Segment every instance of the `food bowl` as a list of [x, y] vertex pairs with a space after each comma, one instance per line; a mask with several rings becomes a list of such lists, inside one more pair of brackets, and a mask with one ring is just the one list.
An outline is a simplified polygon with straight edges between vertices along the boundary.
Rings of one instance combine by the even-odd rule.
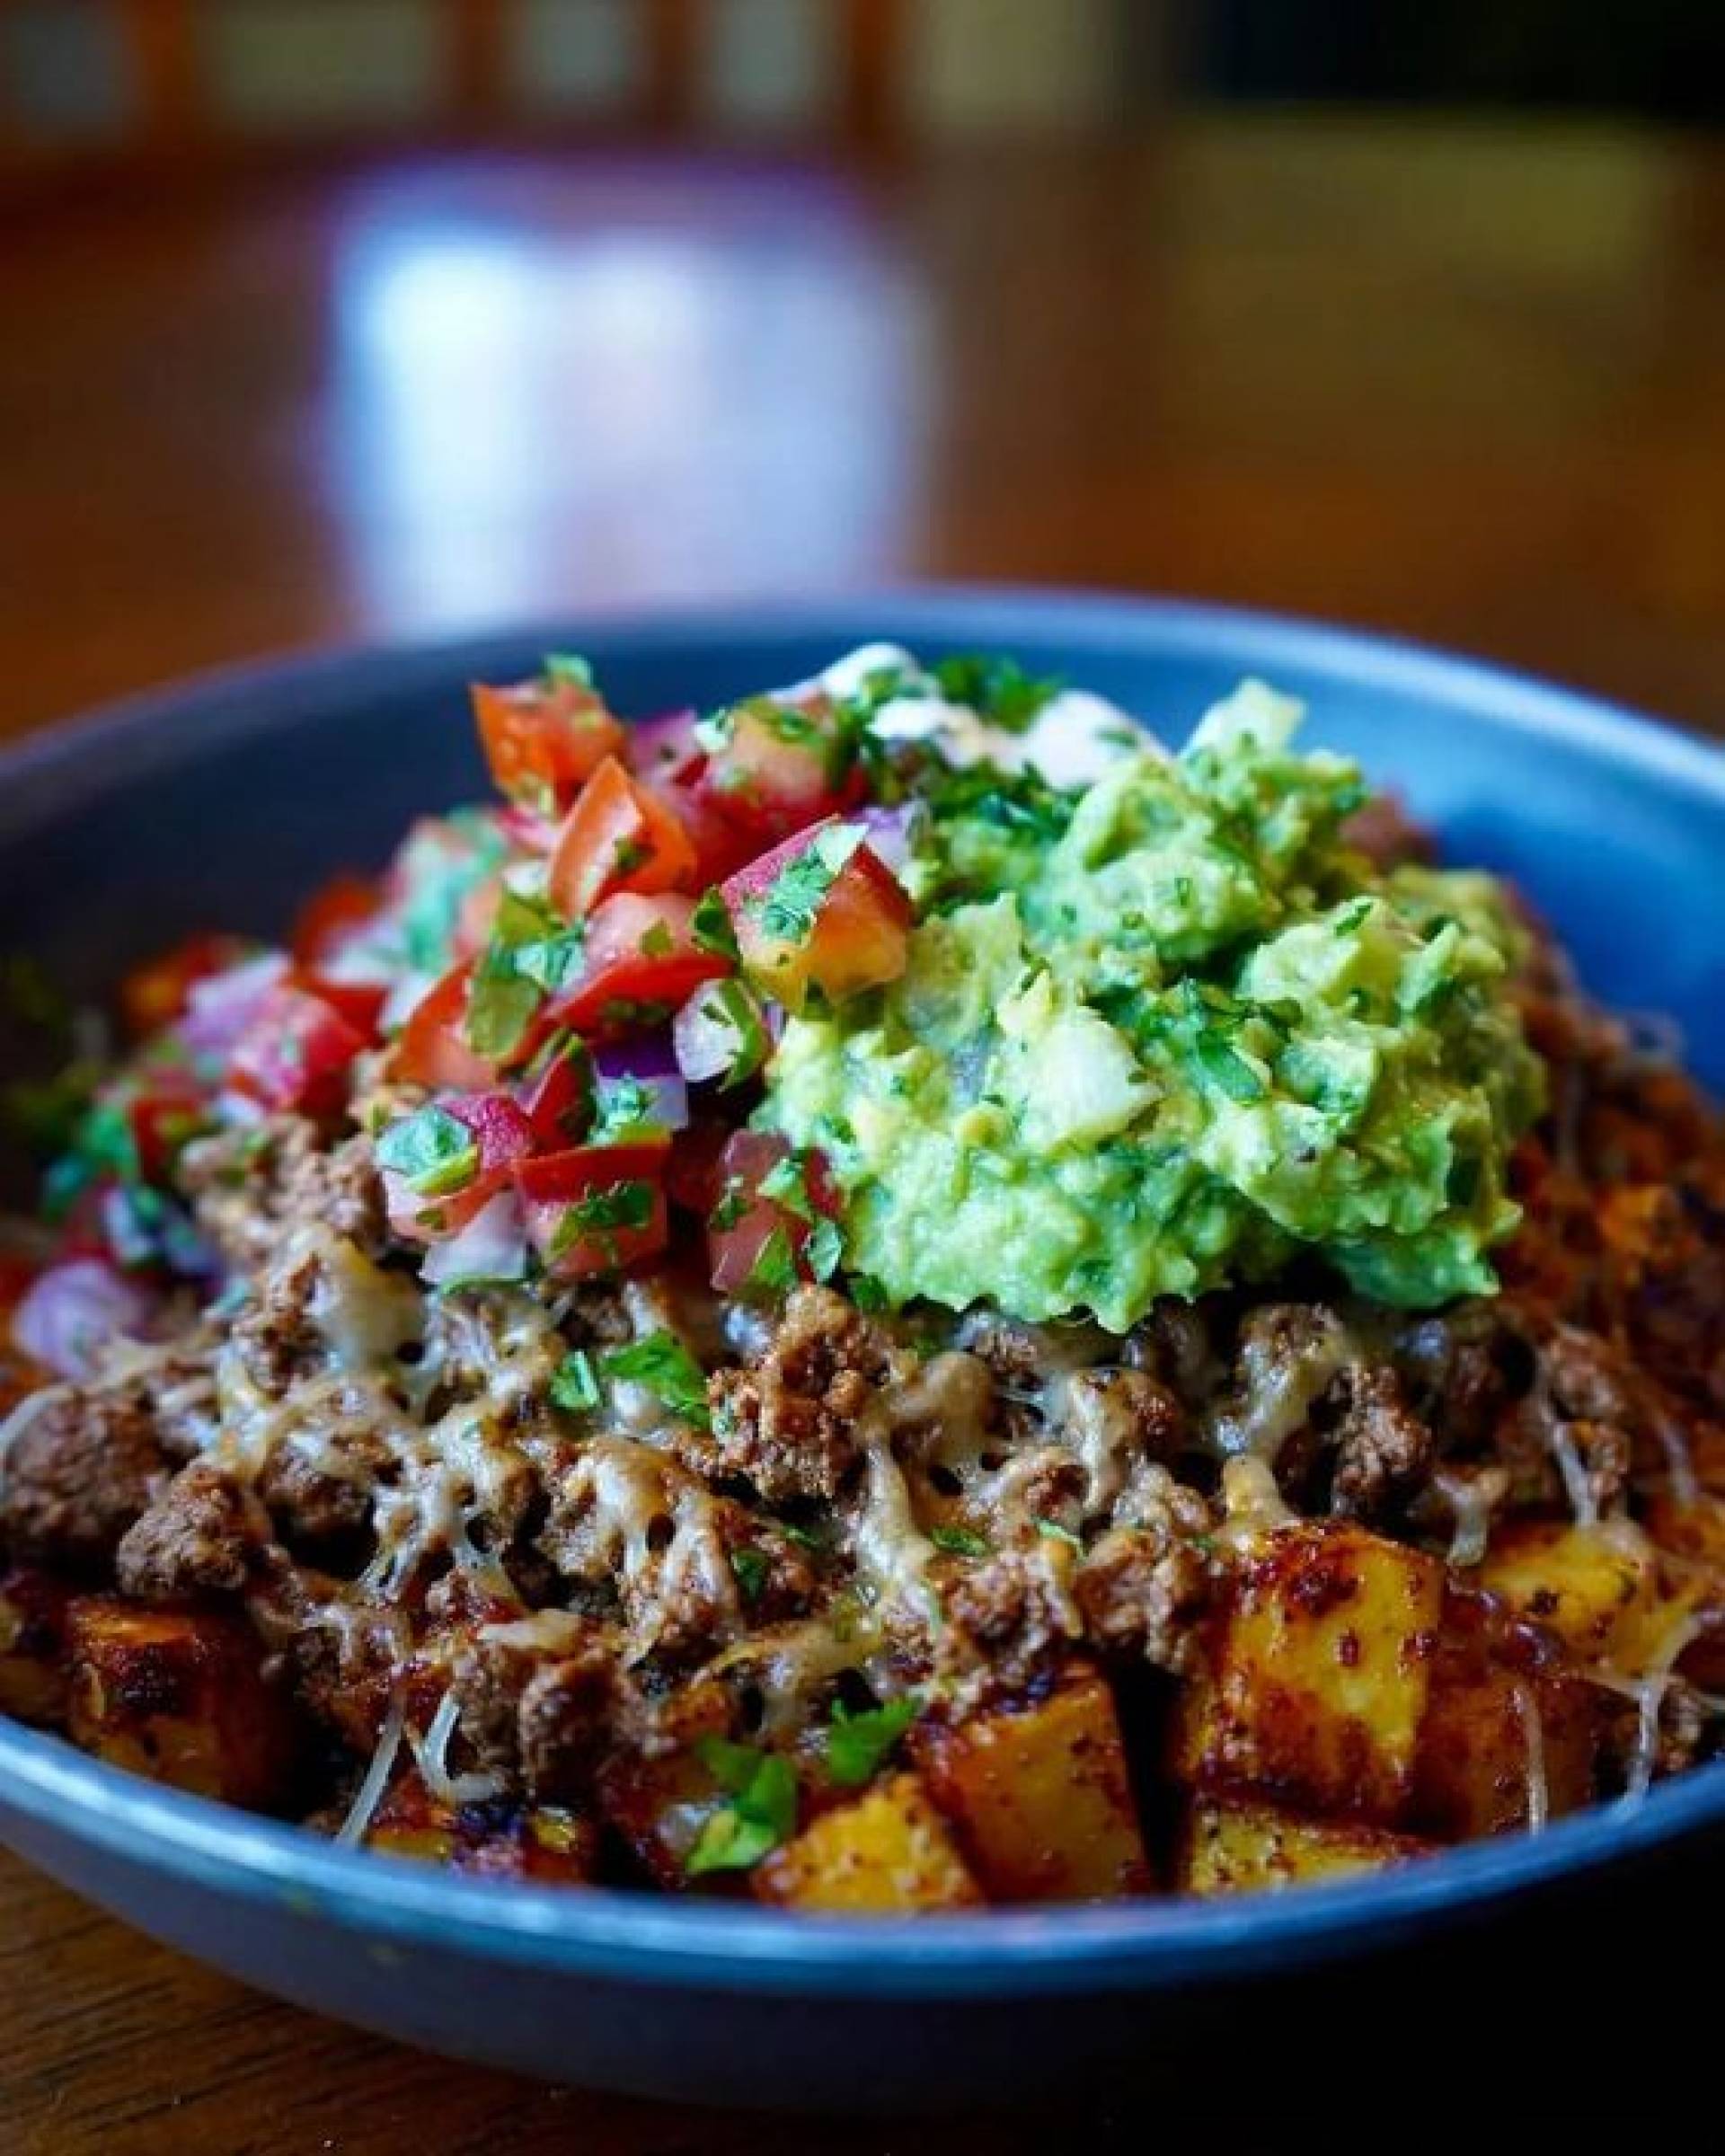
[[[0, 1722], [0, 1833], [27, 1859], [143, 1928], [270, 1991], [410, 2041], [565, 2080], [679, 2098], [839, 2107], [1096, 2096], [1132, 2080], [1215, 2076], [1249, 2044], [1254, 2074], [1346, 2017], [1350, 2041], [1465, 1994], [1470, 2022], [1509, 2009], [1559, 2022], [1606, 2001], [1618, 2054], [1636, 2016], [1670, 2013], [1659, 1990], [1623, 1978], [1657, 1957], [1674, 1895], [1692, 1926], [1704, 1916], [1712, 1849], [1725, 1840], [1725, 1766], [1705, 1767], [1625, 1802], [1358, 1881], [1218, 1904], [1159, 1900], [892, 1922], [795, 1917], [744, 1904], [484, 1883], [334, 1847], [305, 1833], [134, 1780], [51, 1738]], [[480, 791], [482, 773], [461, 713], [464, 684], [526, 673], [547, 648], [586, 651], [620, 709], [641, 712], [805, 676], [838, 650], [882, 637], [924, 650], [998, 649], [1114, 699], [1172, 738], [1248, 673], [1308, 700], [1312, 740], [1351, 753], [1439, 830], [1454, 857], [1509, 874], [1557, 926], [1591, 989], [1619, 1008], [1671, 1013], [1703, 1079], [1725, 1082], [1725, 948], [1712, 897], [1725, 837], [1725, 761], [1709, 748], [1577, 696], [1477, 665], [1338, 631], [1188, 605], [998, 592], [927, 593], [781, 610], [557, 623], [483, 641], [244, 667], [141, 700], [20, 748], [0, 765], [0, 935], [78, 995], [97, 999], [130, 962], [200, 927], [279, 932], [297, 894], [333, 869], [380, 861], [411, 815]], [[16, 1069], [22, 1044], [0, 1033], [4, 1067]]]

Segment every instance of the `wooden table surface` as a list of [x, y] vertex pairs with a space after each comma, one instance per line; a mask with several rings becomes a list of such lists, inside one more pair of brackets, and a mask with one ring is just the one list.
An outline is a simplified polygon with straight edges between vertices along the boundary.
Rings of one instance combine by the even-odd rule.
[[[845, 172], [816, 165], [511, 157], [390, 163], [33, 201], [0, 223], [0, 731], [17, 731], [187, 668], [298, 642], [420, 636], [582, 606], [826, 589], [928, 575], [1030, 579], [1185, 591], [1377, 623], [1545, 670], [1706, 728], [1725, 726], [1725, 146], [1610, 133], [1353, 121], [1192, 121], [1133, 146], [993, 146]], [[420, 2057], [272, 2004], [144, 1942], [0, 1859], [0, 2147], [58, 2156], [108, 2152], [792, 2151], [814, 2132], [553, 2091]], [[828, 2151], [1044, 2147], [1072, 2118], [967, 2130], [822, 2125]], [[1143, 2121], [1101, 2125], [1102, 2145], [1137, 2143]]]

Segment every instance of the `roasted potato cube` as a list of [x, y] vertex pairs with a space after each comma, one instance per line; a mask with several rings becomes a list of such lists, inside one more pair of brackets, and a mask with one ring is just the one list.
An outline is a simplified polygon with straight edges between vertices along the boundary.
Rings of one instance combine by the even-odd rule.
[[1585, 1665], [1607, 1665], [1631, 1674], [1639, 1670], [1669, 1628], [1668, 1617], [1662, 1616], [1657, 1555], [1644, 1535], [1626, 1521], [1590, 1527], [1552, 1522], [1513, 1522], [1495, 1533], [1479, 1573], [1480, 1584], [1503, 1599], [1516, 1613], [1547, 1628]]
[[263, 1675], [261, 1647], [243, 1620], [221, 1613], [140, 1605], [110, 1596], [75, 1599], [67, 1617], [68, 1727], [75, 1742], [108, 1761], [158, 1780], [244, 1807], [265, 1807], [283, 1800], [294, 1765], [296, 1729], [290, 1703]]
[[1442, 1610], [1443, 1570], [1434, 1560], [1345, 1522], [1287, 1526], [1267, 1537], [1244, 1563], [1215, 1638], [1208, 1671], [1190, 1686], [1175, 1729], [1174, 1764], [1179, 1779], [1207, 1789], [1256, 1789], [1301, 1808], [1395, 1824], [1411, 1796], [1416, 1748], [1428, 1700], [1429, 1667]]
[[1176, 1853], [1174, 1886], [1178, 1891], [1206, 1896], [1286, 1887], [1307, 1882], [1384, 1869], [1425, 1852], [1429, 1845], [1402, 1834], [1361, 1824], [1310, 1819], [1262, 1804], [1239, 1799], [1200, 1798], [1192, 1803]]
[[987, 1897], [995, 1902], [1097, 1900], [1146, 1891], [1152, 1884], [1112, 1694], [1100, 1672], [1074, 1663], [1045, 1698], [949, 1724], [933, 1719], [916, 1727], [912, 1753], [935, 1801], [951, 1820]]
[[488, 1877], [550, 1884], [585, 1884], [594, 1878], [597, 1858], [597, 1830], [590, 1818], [562, 1807], [491, 1803], [458, 1807], [435, 1801], [417, 1774], [408, 1774], [390, 1790], [364, 1836], [365, 1846], [381, 1853], [412, 1859]]
[[1584, 1680], [1544, 1672], [1525, 1674], [1496, 1666], [1451, 1667], [1441, 1658], [1436, 1666], [1416, 1755], [1413, 1820], [1420, 1829], [1442, 1839], [1464, 1840], [1519, 1829], [1581, 1807], [1595, 1795], [1595, 1765], [1601, 1735], [1600, 1694]]
[[809, 1910], [890, 1913], [976, 1906], [984, 1899], [946, 1821], [932, 1803], [917, 1775], [907, 1772], [876, 1785], [860, 1797], [823, 1812], [791, 1841], [765, 1858], [751, 1875], [754, 1891], [762, 1900]]
[[68, 1590], [50, 1575], [19, 1566], [0, 1577], [0, 1711], [22, 1722], [58, 1727], [66, 1719], [67, 1681], [64, 1655]]

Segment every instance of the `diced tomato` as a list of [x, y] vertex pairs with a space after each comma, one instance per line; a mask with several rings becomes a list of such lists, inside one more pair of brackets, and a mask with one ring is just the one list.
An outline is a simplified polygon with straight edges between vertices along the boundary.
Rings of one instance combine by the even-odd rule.
[[[733, 1133], [718, 1162], [720, 1193], [709, 1216], [708, 1244], [713, 1288], [724, 1294], [740, 1294], [762, 1284], [756, 1274], [769, 1244], [778, 1236], [791, 1271], [801, 1279], [813, 1277], [804, 1255], [815, 1224], [804, 1212], [762, 1193], [761, 1184], [793, 1154], [789, 1141], [776, 1134], [743, 1130]], [[840, 1202], [824, 1156], [811, 1148], [801, 1157], [800, 1190], [808, 1212], [836, 1219]]]
[[735, 931], [744, 969], [761, 988], [793, 1012], [801, 1010], [812, 988], [833, 1003], [898, 977], [905, 970], [912, 915], [909, 899], [898, 881], [854, 827], [831, 818], [773, 850], [725, 882], [722, 892]]
[[289, 982], [271, 990], [237, 1041], [229, 1061], [226, 1081], [231, 1089], [270, 1109], [318, 1116], [334, 1113], [343, 1105], [349, 1066], [367, 1046], [366, 1038], [323, 998]]
[[676, 889], [691, 879], [696, 865], [695, 851], [675, 811], [650, 790], [635, 782], [615, 757], [606, 757], [585, 786], [559, 832], [551, 859], [547, 888], [550, 900], [568, 919], [583, 918], [607, 897], [619, 892], [656, 893]]
[[509, 686], [473, 685], [472, 694], [476, 722], [493, 781], [502, 793], [533, 805], [564, 803], [602, 763], [623, 750], [625, 731], [593, 691], [572, 680], [547, 677]]
[[762, 697], [734, 706], [727, 715], [728, 738], [710, 755], [700, 782], [700, 791], [720, 812], [758, 844], [781, 839], [863, 798], [865, 788], [850, 745], [843, 739], [830, 700], [818, 694], [794, 703]]
[[664, 1250], [669, 1232], [664, 1184], [667, 1148], [659, 1144], [579, 1147], [519, 1162], [512, 1172], [524, 1203], [530, 1238], [547, 1270], [562, 1277], [579, 1277], [615, 1270]]
[[491, 1084], [496, 1074], [491, 1064], [467, 1046], [463, 1031], [472, 973], [471, 963], [462, 963], [450, 969], [428, 991], [408, 1017], [389, 1059], [393, 1077], [436, 1089], [474, 1091]]
[[140, 1173], [146, 1183], [163, 1183], [182, 1147], [207, 1122], [207, 1102], [200, 1088], [189, 1072], [168, 1069], [151, 1073], [127, 1103], [127, 1117]]
[[596, 1091], [591, 1059], [581, 1042], [571, 1040], [530, 1079], [523, 1091], [522, 1104], [538, 1147], [548, 1152], [564, 1151], [577, 1144], [591, 1126]]
[[290, 941], [291, 952], [297, 966], [314, 970], [330, 959], [354, 931], [375, 917], [383, 900], [376, 881], [345, 871], [330, 879], [307, 900], [298, 912]]
[[668, 1191], [673, 1203], [705, 1222], [721, 1199], [725, 1178], [720, 1162], [732, 1133], [731, 1125], [712, 1118], [697, 1118], [686, 1128], [672, 1134], [666, 1175]]
[[181, 1017], [186, 1008], [190, 991], [197, 982], [224, 972], [245, 959], [252, 948], [240, 939], [220, 933], [192, 936], [128, 973], [121, 985], [119, 1001], [126, 1029], [136, 1038], [146, 1038]]
[[497, 1090], [448, 1100], [442, 1105], [473, 1134], [478, 1157], [473, 1175], [454, 1192], [429, 1193], [416, 1190], [406, 1177], [387, 1170], [383, 1175], [387, 1213], [392, 1229], [409, 1241], [442, 1241], [467, 1225], [509, 1180], [515, 1167], [535, 1152], [535, 1135], [525, 1110], [512, 1097]]
[[725, 976], [735, 968], [728, 956], [703, 948], [694, 936], [694, 901], [679, 894], [619, 893], [600, 904], [588, 923], [581, 976], [554, 1001], [550, 1016], [591, 1039], [645, 1029], [660, 1012], [667, 1019], [702, 982]]
[[697, 777], [665, 782], [658, 790], [677, 817], [694, 851], [695, 865], [688, 882], [691, 888], [707, 888], [723, 882], [753, 857], [761, 842], [714, 807]]
[[367, 1045], [375, 1045], [378, 1036], [379, 1021], [389, 991], [382, 982], [340, 980], [301, 968], [291, 976], [294, 983], [333, 1007], [356, 1030], [366, 1036]]

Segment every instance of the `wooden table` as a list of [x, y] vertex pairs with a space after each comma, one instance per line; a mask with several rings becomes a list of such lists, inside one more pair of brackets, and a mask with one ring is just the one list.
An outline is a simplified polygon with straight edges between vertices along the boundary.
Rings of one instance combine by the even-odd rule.
[[[1256, 120], [1188, 124], [1137, 146], [999, 146], [870, 168], [491, 158], [255, 177], [151, 199], [113, 190], [31, 206], [0, 231], [0, 730], [17, 730], [185, 668], [295, 642], [413, 636], [579, 606], [828, 588], [924, 575], [1039, 579], [1194, 592], [1378, 623], [1550, 671], [1705, 727], [1725, 726], [1725, 150], [1597, 132]], [[152, 1947], [0, 1860], [0, 2142], [31, 2152], [195, 2151], [792, 2151], [810, 2132], [553, 2092], [418, 2057], [264, 2001]], [[950, 2131], [821, 2127], [830, 2151], [952, 2149]], [[1030, 2150], [1074, 2127], [981, 2127], [958, 2145]]]

